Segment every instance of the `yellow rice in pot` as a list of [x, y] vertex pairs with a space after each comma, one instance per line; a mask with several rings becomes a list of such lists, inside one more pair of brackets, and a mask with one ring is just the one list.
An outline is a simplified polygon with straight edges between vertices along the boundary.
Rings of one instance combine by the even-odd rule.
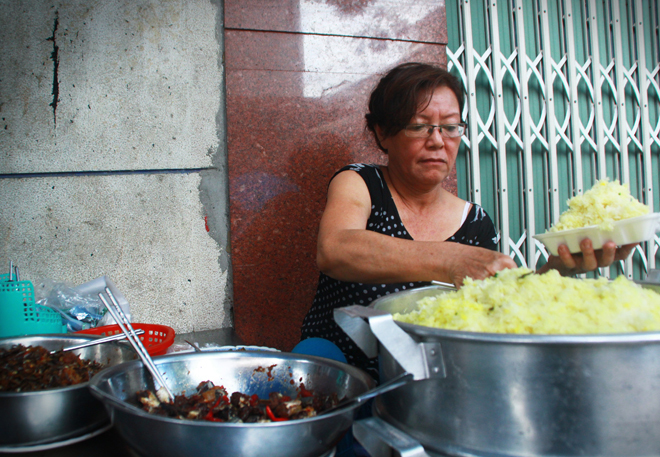
[[527, 267], [500, 271], [496, 276], [483, 280], [466, 279], [462, 288], [454, 292], [441, 293], [437, 296], [421, 299], [417, 304], [417, 310], [404, 314], [394, 314], [394, 320], [431, 327], [478, 332], [526, 334], [570, 334], [629, 333], [660, 330], [660, 294], [644, 288], [622, 276], [610, 281], [606, 278], [592, 279], [580, 279], [563, 277], [553, 270], [542, 275], [534, 274]]

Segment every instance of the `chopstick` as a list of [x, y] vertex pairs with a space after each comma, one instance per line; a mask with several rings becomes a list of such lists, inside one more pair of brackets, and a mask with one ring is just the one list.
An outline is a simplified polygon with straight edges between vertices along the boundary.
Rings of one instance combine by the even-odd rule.
[[454, 284], [438, 281], [433, 280], [432, 279], [431, 284], [436, 285], [443, 286], [443, 287], [455, 290], [457, 290], [456, 286]]
[[[97, 339], [92, 340], [78, 345], [65, 348], [60, 350], [54, 350], [49, 353], [53, 354], [61, 351], [63, 352], [75, 350], [96, 345], [101, 344], [108, 342], [119, 340], [126, 338], [126, 335], [122, 333], [123, 334], [117, 334]], [[138, 329], [134, 331], [138, 336], [144, 333], [144, 329]]]
[[144, 364], [161, 387], [163, 387], [169, 396], [170, 401], [174, 401], [174, 396], [168, 387], [164, 379], [157, 369], [146, 349], [136, 334], [133, 328], [118, 302], [116, 300], [110, 289], [106, 286], [105, 291], [112, 303], [111, 307], [100, 292], [99, 297], [129, 340], [131, 344], [138, 354]]

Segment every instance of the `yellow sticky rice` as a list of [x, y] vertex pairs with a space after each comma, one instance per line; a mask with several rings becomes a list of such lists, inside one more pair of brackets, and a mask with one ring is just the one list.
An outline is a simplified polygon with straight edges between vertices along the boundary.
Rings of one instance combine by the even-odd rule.
[[660, 294], [644, 288], [622, 276], [611, 281], [603, 277], [596, 279], [582, 279], [563, 277], [555, 270], [539, 275], [526, 268], [502, 270], [496, 276], [483, 280], [466, 279], [462, 288], [457, 291], [441, 292], [436, 296], [424, 298], [418, 301], [416, 310], [406, 314], [394, 314], [394, 320], [431, 327], [476, 332], [526, 334], [569, 334], [630, 333], [660, 330]]
[[558, 222], [547, 231], [552, 232], [598, 225], [601, 230], [613, 231], [613, 222], [650, 213], [650, 208], [639, 201], [631, 195], [627, 185], [622, 185], [616, 180], [611, 182], [607, 179], [596, 181], [594, 186], [583, 194], [574, 197], [568, 200], [568, 209], [560, 215]]

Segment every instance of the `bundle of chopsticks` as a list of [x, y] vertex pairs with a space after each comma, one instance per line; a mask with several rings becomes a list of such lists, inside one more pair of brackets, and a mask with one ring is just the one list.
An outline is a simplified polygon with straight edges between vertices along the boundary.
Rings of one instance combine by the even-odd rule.
[[9, 282], [16, 281], [20, 281], [19, 270], [18, 266], [15, 266], [11, 260], [10, 259], [9, 269], [8, 280]]
[[105, 291], [110, 300], [110, 304], [103, 295], [103, 293], [99, 293], [99, 297], [131, 344], [144, 364], [157, 382], [165, 391], [169, 397], [170, 401], [174, 401], [174, 396], [168, 387], [164, 379], [157, 369], [151, 357], [139, 338], [115, 297], [110, 289], [106, 286]]

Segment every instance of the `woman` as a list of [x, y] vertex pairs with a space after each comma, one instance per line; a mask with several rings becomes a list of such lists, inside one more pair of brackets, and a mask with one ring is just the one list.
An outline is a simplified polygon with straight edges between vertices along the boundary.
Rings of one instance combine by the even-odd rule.
[[[360, 351], [334, 322], [333, 312], [335, 308], [357, 304], [367, 305], [373, 300], [389, 293], [427, 285], [432, 279], [462, 286], [464, 278], [484, 279], [505, 268], [517, 268], [516, 263], [509, 256], [496, 251], [499, 236], [490, 218], [478, 204], [464, 201], [443, 188], [442, 184], [454, 167], [461, 139], [466, 127], [462, 122], [463, 97], [461, 83], [447, 71], [431, 65], [416, 63], [407, 63], [395, 67], [382, 78], [370, 97], [366, 126], [372, 133], [378, 146], [389, 157], [387, 166], [355, 164], [343, 168], [336, 173], [329, 184], [327, 202], [320, 224], [317, 251], [317, 263], [321, 272], [314, 302], [303, 323], [302, 339], [316, 337], [330, 340], [341, 349], [349, 363], [366, 370], [378, 380], [377, 365]], [[551, 256], [538, 273], [554, 268], [566, 276], [589, 271], [627, 257], [634, 246], [618, 249], [614, 243], [607, 243], [600, 252], [593, 249], [589, 239], [581, 244], [582, 254], [572, 256], [566, 246], [561, 246], [557, 257]]]

